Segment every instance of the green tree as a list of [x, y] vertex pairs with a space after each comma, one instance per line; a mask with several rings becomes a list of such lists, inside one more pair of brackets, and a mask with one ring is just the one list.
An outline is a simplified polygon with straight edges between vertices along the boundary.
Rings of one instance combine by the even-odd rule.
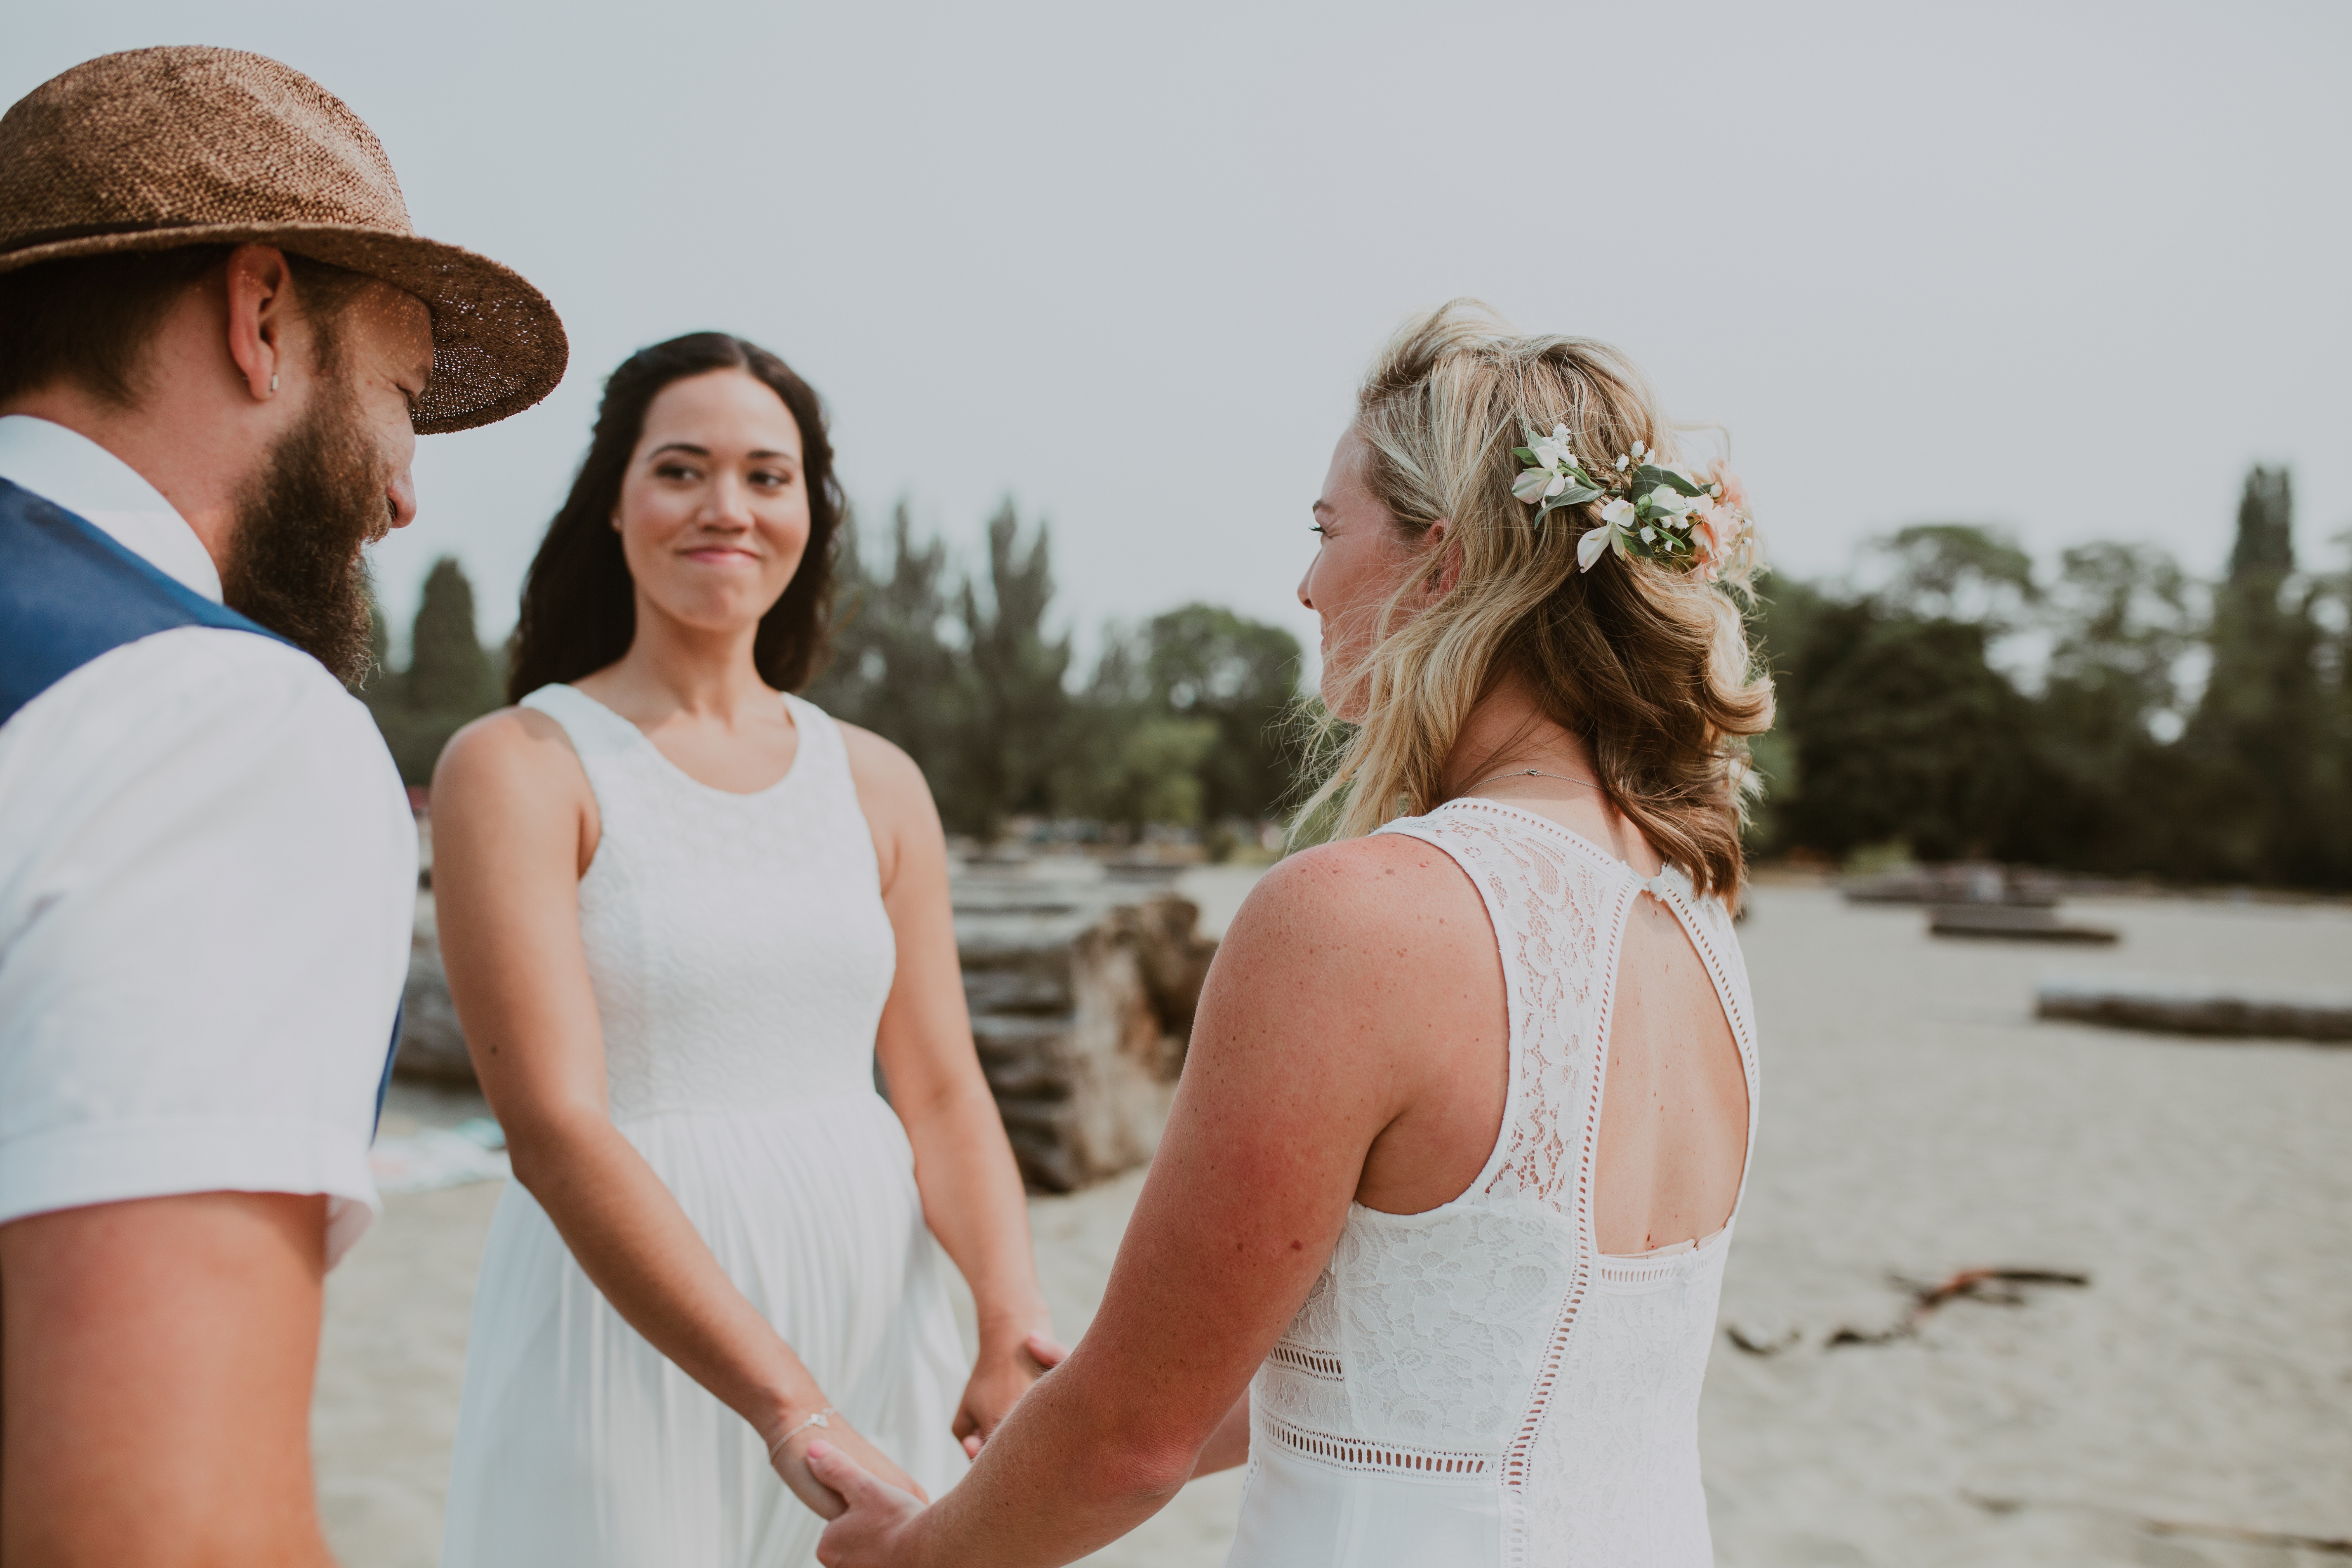
[[971, 667], [961, 656], [961, 627], [949, 593], [947, 548], [939, 541], [917, 543], [904, 501], [895, 509], [887, 557], [878, 570], [866, 560], [858, 530], [850, 527], [839, 554], [833, 658], [808, 689], [809, 699], [838, 717], [873, 731], [905, 749], [944, 800], [971, 700]]
[[495, 664], [478, 638], [474, 594], [469, 581], [457, 559], [443, 555], [432, 565], [423, 584], [418, 609], [413, 622], [410, 662], [404, 676], [404, 701], [414, 710], [424, 713], [466, 713], [474, 717], [499, 705]]
[[970, 703], [961, 724], [942, 812], [953, 802], [951, 825], [986, 838], [995, 837], [1011, 814], [1054, 810], [1053, 784], [1068, 731], [1072, 703], [1065, 684], [1072, 655], [1067, 636], [1050, 637], [1045, 625], [1053, 593], [1047, 527], [1040, 521], [1025, 551], [1021, 548], [1018, 515], [1008, 500], [989, 523], [987, 595], [967, 575], [959, 600], [970, 679]]
[[1999, 845], [2023, 795], [2026, 700], [1987, 659], [1988, 628], [1982, 624], [1913, 615], [1865, 599], [1822, 602], [1792, 657], [1781, 697], [1780, 721], [1790, 731], [1801, 790], [1778, 809], [1790, 842], [1840, 856], [1866, 846], [1900, 840], [1926, 859], [1989, 854]]
[[[412, 627], [411, 656], [407, 668], [395, 674], [387, 670], [366, 682], [361, 695], [373, 713], [405, 783], [425, 785], [449, 736], [467, 722], [501, 705], [499, 670], [503, 659], [482, 648], [476, 633], [474, 595], [469, 582], [456, 559], [443, 556], [427, 573]], [[371, 633], [381, 657], [384, 642], [380, 615]]]
[[2256, 467], [2246, 478], [2227, 579], [2214, 592], [2210, 676], [2180, 745], [2179, 793], [2172, 810], [2170, 858], [2194, 876], [2293, 883], [2315, 883], [2323, 872], [2324, 814], [2341, 804], [2326, 801], [2325, 706], [2320, 676], [2322, 586], [2296, 581], [2292, 537], [2292, 488], [2286, 471]]
[[1984, 626], [1995, 637], [2020, 627], [2042, 596], [2029, 556], [2004, 532], [1983, 525], [1950, 522], [1907, 525], [1872, 548], [1891, 569], [1891, 578], [1877, 596], [1890, 609], [1925, 620], [1944, 620]]
[[1195, 603], [1154, 617], [1146, 629], [1143, 664], [1150, 702], [1168, 716], [1203, 721], [1213, 727], [1214, 742], [1198, 766], [1202, 815], [1212, 823], [1238, 818], [1254, 823], [1275, 816], [1297, 781], [1299, 761], [1290, 725], [1297, 694], [1302, 653], [1295, 637], [1282, 627], [1250, 620], [1223, 607]]
[[2033, 706], [2029, 806], [2004, 837], [2006, 854], [2042, 863], [2112, 872], [2141, 868], [2159, 854], [2157, 844], [2168, 804], [2166, 743], [2157, 726], [2179, 723], [2179, 668], [2200, 633], [2190, 582], [2170, 556], [2153, 547], [2098, 543], [2067, 549], [2042, 621], [2053, 639], [2043, 689]]

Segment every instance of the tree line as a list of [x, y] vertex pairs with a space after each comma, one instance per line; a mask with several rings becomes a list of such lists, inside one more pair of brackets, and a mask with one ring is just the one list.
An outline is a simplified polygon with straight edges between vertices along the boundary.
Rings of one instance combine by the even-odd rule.
[[[2352, 888], [2352, 574], [2299, 569], [2293, 541], [2291, 479], [2285, 470], [2256, 467], [2247, 477], [2225, 577], [2202, 584], [2155, 546], [2097, 542], [2066, 550], [2046, 577], [2004, 531], [1969, 524], [1928, 524], [1902, 529], [1869, 551], [1878, 586], [1864, 590], [1773, 577], [1759, 584], [1760, 648], [1779, 688], [1780, 719], [1755, 752], [1769, 789], [1754, 831], [1759, 852], [1843, 859], [1873, 847], [1933, 859], [1980, 857], [2098, 873], [2307, 888]], [[2041, 668], [2022, 679], [1996, 656], [2038, 650]]]
[[[2248, 475], [2225, 577], [2206, 584], [2152, 545], [2094, 543], [2068, 549], [2047, 573], [2001, 529], [1966, 523], [1916, 524], [1867, 547], [1864, 586], [1769, 575], [1752, 605], [1759, 653], [1779, 690], [1779, 721], [1753, 755], [1768, 788], [1750, 835], [1758, 856], [1844, 863], [1857, 857], [1987, 858], [2105, 874], [2312, 888], [2352, 888], [2352, 573], [2305, 570], [2294, 553], [2290, 476], [2260, 467]], [[927, 774], [950, 831], [991, 841], [1024, 817], [1090, 836], [1129, 839], [1157, 825], [1199, 831], [1220, 851], [1282, 816], [1300, 793], [1300, 648], [1285, 630], [1200, 603], [1106, 632], [1091, 668], [1079, 675], [1069, 633], [1055, 626], [1048, 532], [1004, 506], [988, 525], [983, 560], [961, 569], [940, 541], [918, 537], [902, 505], [878, 539], [844, 541], [832, 659], [807, 692], [823, 708], [901, 744]], [[441, 560], [426, 577], [405, 669], [382, 673], [362, 690], [408, 782], [423, 784], [450, 731], [498, 703], [504, 653], [478, 644], [472, 591], [456, 561]]]

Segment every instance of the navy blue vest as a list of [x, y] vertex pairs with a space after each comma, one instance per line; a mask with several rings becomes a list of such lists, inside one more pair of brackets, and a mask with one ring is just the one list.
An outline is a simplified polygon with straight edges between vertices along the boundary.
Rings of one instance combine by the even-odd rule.
[[[253, 620], [186, 587], [85, 520], [0, 477], [0, 725], [64, 677], [110, 650], [160, 632], [189, 626], [233, 629], [286, 641]], [[397, 1012], [375, 1105], [379, 1123], [401, 1030]]]

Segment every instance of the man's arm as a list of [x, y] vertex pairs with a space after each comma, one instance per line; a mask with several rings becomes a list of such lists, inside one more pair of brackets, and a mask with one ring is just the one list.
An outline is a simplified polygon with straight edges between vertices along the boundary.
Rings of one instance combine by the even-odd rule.
[[320, 1568], [331, 1563], [316, 1517], [307, 1427], [322, 1312], [324, 1196], [204, 1192], [62, 1210], [0, 1225], [0, 1561], [12, 1568]]

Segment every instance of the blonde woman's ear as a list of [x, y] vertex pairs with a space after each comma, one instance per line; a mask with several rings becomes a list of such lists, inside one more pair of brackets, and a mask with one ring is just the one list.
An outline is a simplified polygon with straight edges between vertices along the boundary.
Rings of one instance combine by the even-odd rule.
[[1426, 547], [1437, 554], [1437, 561], [1428, 581], [1426, 597], [1432, 603], [1451, 593], [1458, 582], [1464, 563], [1464, 552], [1459, 543], [1450, 539], [1451, 519], [1442, 518], [1433, 523], [1425, 538]]

